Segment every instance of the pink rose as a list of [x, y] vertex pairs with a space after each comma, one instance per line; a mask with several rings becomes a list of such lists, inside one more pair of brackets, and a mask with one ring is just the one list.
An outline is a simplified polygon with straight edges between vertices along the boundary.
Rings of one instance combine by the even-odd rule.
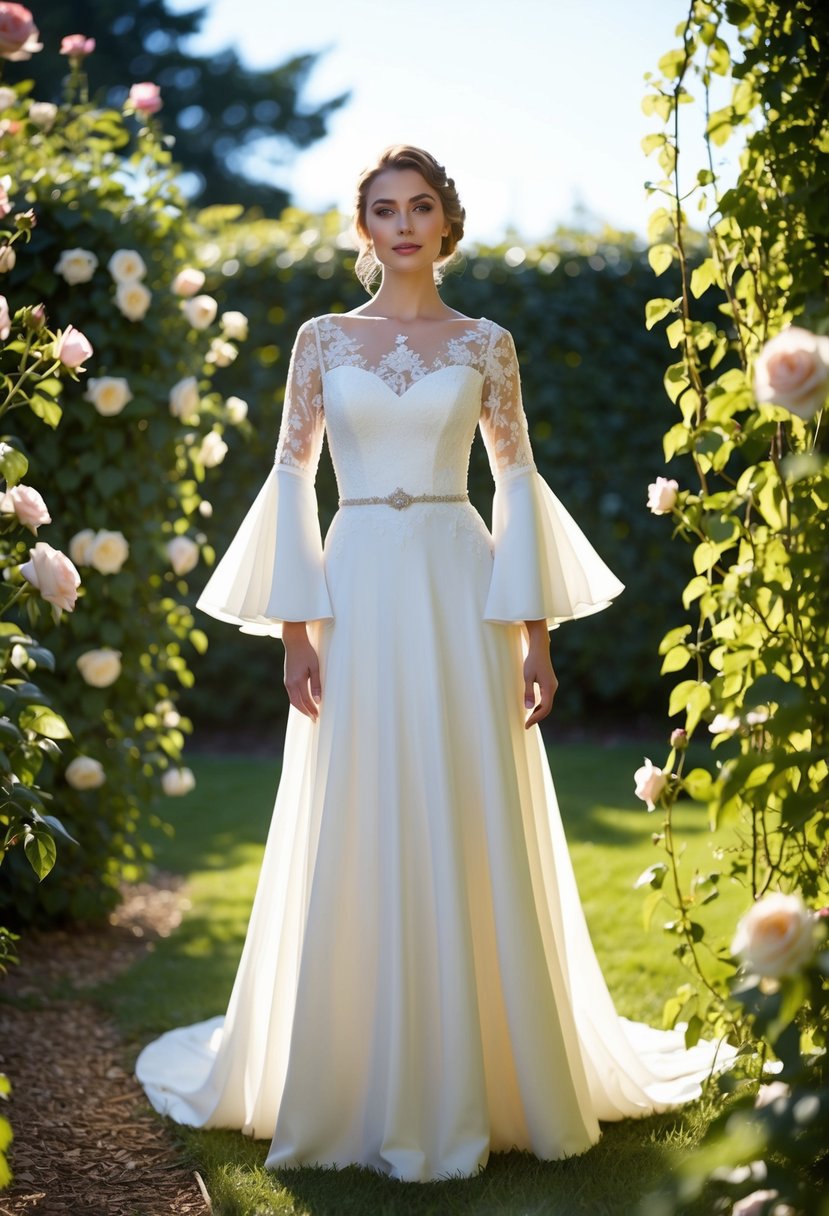
[[785, 408], [805, 420], [810, 419], [824, 403], [829, 392], [829, 337], [818, 336], [803, 328], [789, 326], [767, 342], [758, 356], [754, 371], [754, 389], [758, 402], [772, 402]]
[[655, 766], [649, 759], [645, 758], [644, 765], [635, 771], [634, 775], [636, 796], [646, 802], [648, 812], [653, 811], [657, 800], [665, 788], [667, 781], [667, 775]]
[[162, 107], [162, 103], [159, 86], [151, 82], [141, 82], [132, 85], [129, 94], [129, 101], [135, 110], [143, 114], [150, 115], [159, 111]]
[[39, 33], [30, 11], [19, 3], [0, 2], [0, 57], [13, 61], [28, 60], [32, 54], [42, 49], [42, 44], [38, 41]]
[[4, 341], [8, 338], [11, 331], [11, 320], [8, 302], [5, 296], [0, 295], [0, 340]]
[[68, 368], [83, 370], [81, 366], [93, 353], [93, 349], [86, 336], [70, 324], [65, 331], [58, 331], [58, 335], [55, 341], [54, 350], [55, 357]]
[[33, 586], [40, 591], [42, 597], [56, 607], [58, 617], [61, 610], [73, 611], [77, 598], [77, 589], [80, 585], [80, 576], [76, 568], [66, 555], [44, 542], [39, 542], [29, 550], [31, 560], [19, 566], [22, 576]]
[[676, 480], [657, 477], [654, 483], [649, 484], [647, 505], [651, 512], [658, 515], [668, 513], [672, 510], [676, 502], [678, 488], [678, 484]]
[[22, 525], [28, 528], [36, 535], [38, 526], [50, 523], [51, 517], [44, 500], [39, 492], [32, 487], [19, 484], [0, 495], [0, 511], [14, 513]]
[[771, 892], [756, 901], [738, 923], [731, 945], [731, 952], [743, 962], [752, 973], [771, 978], [795, 974], [812, 959], [816, 944], [816, 918], [798, 893]]
[[96, 46], [96, 42], [94, 38], [89, 38], [81, 34], [71, 34], [63, 37], [61, 43], [60, 54], [69, 56], [73, 58], [83, 58], [94, 52]]

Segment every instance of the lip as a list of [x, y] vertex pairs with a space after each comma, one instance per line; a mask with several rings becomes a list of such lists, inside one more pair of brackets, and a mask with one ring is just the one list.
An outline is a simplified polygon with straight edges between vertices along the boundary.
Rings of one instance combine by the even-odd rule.
[[400, 253], [412, 253], [418, 251], [421, 247], [421, 246], [409, 243], [405, 244], [401, 244], [393, 247], [394, 251]]

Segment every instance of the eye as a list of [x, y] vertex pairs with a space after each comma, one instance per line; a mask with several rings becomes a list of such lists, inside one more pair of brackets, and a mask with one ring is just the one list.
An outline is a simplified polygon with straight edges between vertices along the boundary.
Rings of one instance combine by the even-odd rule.
[[417, 205], [416, 210], [422, 209], [429, 213], [432, 209], [432, 206], [427, 203], [422, 203]]
[[387, 207], [380, 207], [375, 209], [374, 214], [378, 216], [382, 216], [382, 215], [391, 211], [391, 209]]

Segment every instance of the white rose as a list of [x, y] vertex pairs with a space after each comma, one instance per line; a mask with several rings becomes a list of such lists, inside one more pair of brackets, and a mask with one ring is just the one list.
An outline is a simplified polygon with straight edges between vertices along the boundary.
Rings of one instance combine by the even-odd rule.
[[47, 132], [50, 130], [54, 123], [58, 113], [58, 107], [54, 103], [41, 101], [32, 101], [29, 108], [28, 115], [29, 119], [39, 128]]
[[756, 1109], [761, 1109], [774, 1103], [779, 1099], [787, 1099], [790, 1095], [790, 1087], [784, 1082], [780, 1080], [761, 1085], [756, 1095], [754, 1105]]
[[215, 363], [217, 367], [227, 367], [236, 359], [238, 352], [236, 347], [231, 343], [219, 338], [214, 338], [211, 342], [209, 350], [206, 356], [206, 361]]
[[191, 297], [201, 290], [205, 281], [205, 276], [202, 271], [192, 267], [184, 267], [175, 277], [171, 285], [171, 290], [177, 295], [183, 297]]
[[[768, 1211], [768, 1203], [779, 1197], [779, 1191], [772, 1189], [762, 1189], [754, 1192], [737, 1200], [731, 1210], [733, 1216], [761, 1216]], [[777, 1204], [772, 1210], [772, 1216], [795, 1216], [795, 1211], [789, 1204]]]
[[80, 585], [80, 575], [71, 560], [62, 552], [43, 542], [39, 542], [29, 550], [30, 560], [20, 566], [20, 574], [33, 586], [39, 590], [42, 598], [53, 604], [60, 615], [60, 610], [73, 611], [77, 600], [77, 589]]
[[173, 538], [166, 544], [165, 548], [168, 559], [176, 575], [184, 575], [190, 572], [198, 563], [200, 552], [198, 545], [189, 537], [181, 535]]
[[88, 565], [91, 552], [91, 547], [96, 535], [93, 529], [88, 528], [82, 530], [74, 535], [69, 542], [69, 554], [72, 561], [78, 565]]
[[709, 732], [713, 734], [726, 733], [732, 733], [740, 727], [740, 719], [723, 713], [718, 713], [712, 720], [708, 727]]
[[68, 284], [73, 285], [90, 281], [98, 265], [98, 260], [95, 254], [82, 248], [63, 250], [54, 268], [55, 272], [61, 275]]
[[218, 307], [216, 300], [208, 295], [198, 295], [182, 302], [182, 310], [190, 325], [194, 328], [200, 330], [206, 329], [215, 319]]
[[249, 322], [247, 317], [243, 312], [230, 310], [223, 313], [220, 319], [220, 323], [226, 337], [239, 341], [243, 341], [247, 339]]
[[740, 958], [752, 972], [765, 977], [775, 978], [797, 972], [814, 954], [816, 919], [813, 912], [807, 908], [799, 894], [773, 892], [757, 900], [738, 923], [731, 947], [732, 954]]
[[746, 725], [755, 726], [768, 721], [770, 714], [768, 707], [761, 706], [745, 714], [745, 719]]
[[121, 377], [102, 377], [100, 378], [91, 378], [87, 383], [85, 399], [91, 402], [101, 416], [113, 416], [120, 413], [133, 396], [126, 379]]
[[200, 400], [196, 376], [188, 376], [176, 383], [170, 391], [168, 396], [170, 412], [173, 416], [184, 420], [197, 419]]
[[799, 327], [789, 326], [767, 342], [758, 356], [754, 370], [754, 388], [758, 402], [772, 402], [785, 408], [805, 420], [811, 418], [824, 403], [829, 393], [829, 337], [819, 336]]
[[216, 431], [210, 431], [204, 436], [198, 452], [198, 458], [201, 464], [206, 468], [214, 467], [220, 464], [228, 451], [227, 445]]
[[186, 767], [181, 768], [169, 768], [162, 773], [161, 782], [163, 792], [169, 796], [182, 796], [191, 791], [195, 786], [195, 779], [191, 770]]
[[105, 781], [105, 774], [102, 764], [97, 760], [91, 757], [81, 755], [74, 758], [66, 768], [65, 775], [68, 782], [74, 789], [81, 790], [99, 788]]
[[20, 522], [36, 535], [38, 526], [52, 522], [48, 509], [40, 493], [32, 487], [20, 484], [0, 495], [0, 511], [15, 514]]
[[115, 300], [120, 311], [128, 320], [137, 321], [143, 319], [150, 306], [152, 295], [148, 288], [141, 282], [134, 280], [125, 280], [118, 283]]
[[7, 109], [17, 103], [17, 95], [15, 89], [4, 86], [0, 88], [0, 111]]
[[654, 483], [649, 484], [647, 505], [653, 514], [662, 514], [669, 513], [676, 503], [678, 488], [677, 480], [658, 477]]
[[107, 647], [88, 651], [78, 657], [76, 664], [84, 681], [91, 686], [101, 688], [109, 686], [116, 681], [121, 672], [121, 652]]
[[636, 796], [646, 802], [648, 811], [654, 811], [656, 801], [660, 796], [667, 782], [667, 775], [655, 766], [649, 759], [645, 758], [644, 765], [635, 771], [634, 775]]
[[98, 530], [89, 546], [87, 563], [103, 574], [113, 574], [120, 571], [129, 554], [129, 545], [121, 531]]
[[248, 405], [246, 401], [236, 396], [231, 396], [226, 399], [225, 405], [229, 422], [236, 424], [240, 423], [247, 417], [248, 411]]
[[0, 273], [7, 273], [11, 271], [16, 264], [16, 253], [12, 245], [3, 243], [0, 247]]
[[112, 254], [107, 265], [113, 279], [118, 283], [133, 282], [144, 278], [146, 271], [146, 265], [143, 259], [137, 251], [128, 249], [121, 249]]
[[211, 503], [207, 500], [202, 500], [199, 504], [199, 513], [206, 518], [210, 518], [213, 513], [213, 508]]

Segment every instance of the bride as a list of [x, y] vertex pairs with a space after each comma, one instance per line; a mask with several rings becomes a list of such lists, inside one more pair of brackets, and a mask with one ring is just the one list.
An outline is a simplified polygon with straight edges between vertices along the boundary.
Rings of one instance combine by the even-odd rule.
[[[715, 1060], [715, 1043], [686, 1050], [681, 1032], [661, 1032], [618, 1016], [600, 971], [583, 916], [538, 722], [551, 711], [557, 683], [550, 657], [549, 629], [606, 607], [624, 589], [539, 474], [533, 462], [512, 334], [494, 319], [468, 317], [445, 304], [437, 287], [462, 234], [465, 214], [453, 181], [432, 155], [396, 144], [360, 175], [356, 196], [357, 273], [368, 292], [379, 269], [377, 292], [351, 313], [316, 316], [302, 324], [293, 346], [275, 463], [198, 601], [199, 609], [252, 633], [282, 637], [290, 703], [283, 767], [247, 936], [227, 1012], [171, 1031], [143, 1049], [135, 1069], [155, 1109], [186, 1125], [233, 1128], [270, 1141], [267, 1167], [362, 1164], [399, 1179], [421, 1181], [477, 1173], [493, 1150], [526, 1149], [547, 1160], [584, 1152], [600, 1138], [600, 1122], [647, 1114], [693, 1099]], [[466, 496], [470, 444], [480, 428], [496, 483], [491, 534]], [[341, 500], [323, 547], [313, 485], [326, 431]]]

